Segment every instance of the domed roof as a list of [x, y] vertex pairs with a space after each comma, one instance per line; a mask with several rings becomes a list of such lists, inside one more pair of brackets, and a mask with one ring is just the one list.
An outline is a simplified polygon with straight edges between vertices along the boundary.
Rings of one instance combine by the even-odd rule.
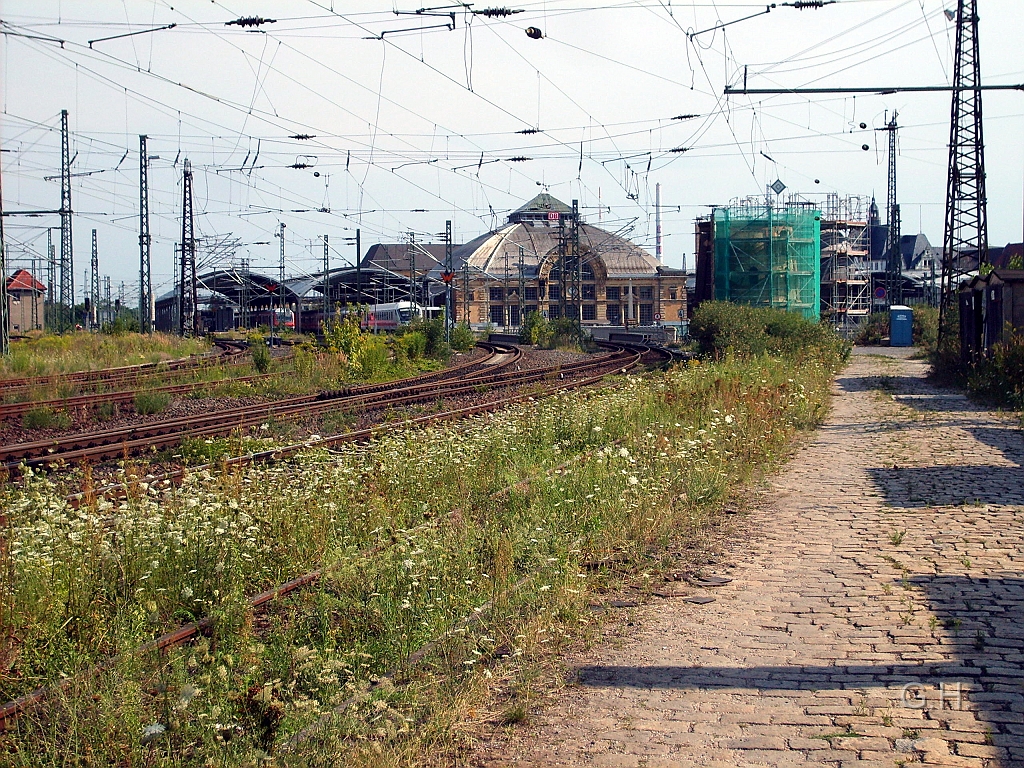
[[[462, 269], [468, 261], [471, 272], [504, 279], [507, 273], [512, 279], [518, 279], [521, 254], [524, 274], [528, 280], [547, 275], [559, 256], [561, 239], [569, 234], [569, 223], [561, 218], [566, 213], [571, 214], [571, 208], [546, 193], [538, 196], [511, 215], [506, 225], [456, 248], [452, 254], [456, 269]], [[658, 262], [653, 256], [629, 240], [592, 225], [581, 223], [579, 227], [580, 253], [585, 263], [589, 263], [597, 274], [613, 279], [648, 278], [657, 274]], [[547, 211], [559, 213], [559, 219], [547, 219]], [[536, 216], [543, 212], [545, 217]]]

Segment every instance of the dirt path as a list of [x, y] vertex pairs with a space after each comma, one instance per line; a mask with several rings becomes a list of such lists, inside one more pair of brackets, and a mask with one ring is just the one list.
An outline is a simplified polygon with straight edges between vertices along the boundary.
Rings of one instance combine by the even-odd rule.
[[751, 535], [731, 553], [733, 582], [708, 591], [717, 601], [703, 606], [668, 600], [639, 609], [642, 630], [618, 649], [603, 648], [573, 662], [574, 680], [551, 708], [511, 734], [495, 733], [467, 761], [474, 766], [580, 765], [663, 768], [670, 766], [895, 766], [915, 764], [1001, 768], [1024, 765], [1024, 437], [1015, 419], [981, 410], [961, 397], [927, 384], [925, 364], [895, 356], [858, 354], [837, 381], [832, 416], [766, 492], [750, 521]]

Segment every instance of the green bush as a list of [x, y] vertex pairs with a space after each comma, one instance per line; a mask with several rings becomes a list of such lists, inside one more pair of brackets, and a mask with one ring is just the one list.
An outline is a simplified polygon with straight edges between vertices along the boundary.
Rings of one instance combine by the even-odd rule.
[[939, 312], [938, 308], [925, 305], [915, 305], [913, 309], [913, 325], [912, 330], [913, 344], [932, 352], [936, 349], [938, 337], [938, 318]]
[[390, 361], [390, 354], [385, 340], [382, 336], [365, 335], [357, 358], [355, 362], [358, 374], [363, 379], [370, 380], [382, 375], [387, 371]]
[[254, 368], [258, 373], [263, 374], [267, 373], [270, 369], [271, 365], [271, 355], [263, 337], [259, 334], [252, 334], [249, 339], [249, 345], [252, 362]]
[[586, 340], [586, 334], [578, 321], [570, 318], [557, 318], [549, 323], [551, 337], [544, 346], [550, 349], [569, 349], [583, 351], [583, 346]]
[[466, 352], [473, 348], [476, 344], [476, 337], [471, 328], [465, 324], [457, 324], [452, 329], [450, 337], [450, 345], [453, 350], [460, 352]]
[[402, 354], [409, 360], [419, 360], [426, 354], [428, 339], [425, 333], [421, 331], [411, 331], [397, 338], [397, 345]]
[[968, 387], [972, 394], [986, 401], [1024, 411], [1024, 331], [1016, 330], [1007, 327], [1004, 332], [1005, 340], [993, 345], [990, 355], [978, 362], [967, 374]]
[[532, 311], [527, 314], [523, 324], [520, 330], [520, 343], [541, 346], [546, 346], [551, 340], [552, 332], [548, 321], [539, 311]]
[[23, 419], [23, 426], [27, 429], [67, 429], [71, 424], [70, 419], [66, 413], [62, 411], [58, 412], [48, 407], [43, 406], [31, 409], [24, 414]]
[[136, 333], [140, 332], [140, 328], [138, 320], [134, 318], [117, 317], [111, 322], [104, 323], [101, 327], [101, 333], [108, 335], [122, 336], [128, 333]]
[[134, 398], [134, 406], [137, 413], [141, 415], [146, 415], [159, 413], [163, 411], [170, 405], [171, 397], [169, 394], [161, 392], [147, 392], [143, 391], [136, 394]]
[[845, 361], [851, 347], [838, 336], [830, 326], [810, 321], [798, 314], [776, 309], [753, 307], [725, 302], [703, 302], [695, 312], [689, 327], [690, 338], [697, 344], [700, 353], [717, 359], [732, 354], [743, 357], [765, 354], [793, 356], [814, 355], [835, 362]]

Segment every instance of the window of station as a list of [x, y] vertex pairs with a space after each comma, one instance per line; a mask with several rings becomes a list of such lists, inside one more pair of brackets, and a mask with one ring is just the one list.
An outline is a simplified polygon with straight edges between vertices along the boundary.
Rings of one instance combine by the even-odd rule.
[[548, 295], [549, 300], [558, 301], [561, 297], [560, 289], [560, 285], [553, 284], [549, 286]]
[[490, 306], [490, 323], [497, 325], [504, 325], [504, 306]]
[[520, 324], [520, 309], [519, 305], [509, 305], [509, 324], [516, 326]]
[[617, 301], [621, 300], [621, 288], [618, 286], [610, 286], [606, 288], [606, 297], [608, 301]]
[[653, 287], [649, 286], [640, 286], [639, 289], [639, 295], [640, 299], [652, 300], [653, 296]]
[[548, 315], [549, 319], [556, 319], [561, 316], [560, 309], [559, 305], [555, 304], [550, 304], [548, 310]]
[[648, 325], [653, 323], [653, 304], [639, 304], [639, 322], [644, 325]]
[[672, 300], [677, 300], [677, 288], [673, 287], [672, 287], [670, 288], [669, 289], [669, 299]]
[[582, 319], [585, 321], [595, 321], [597, 316], [595, 304], [582, 304]]
[[538, 287], [525, 287], [525, 301], [532, 301], [536, 302], [538, 299]]
[[528, 305], [525, 307], [527, 315], [538, 311], [538, 306], [534, 304], [535, 305]]
[[492, 302], [498, 302], [503, 301], [504, 296], [503, 289], [499, 287], [497, 288], [493, 287], [489, 289], [489, 300]]
[[614, 325], [620, 325], [622, 320], [621, 306], [617, 305], [607, 305], [606, 310], [607, 318], [610, 323]]
[[583, 263], [581, 267], [582, 279], [591, 281], [595, 280], [595, 276], [591, 265], [587, 263]]
[[593, 284], [584, 284], [582, 287], [582, 298], [586, 300], [590, 300], [592, 301], [596, 299], [596, 286]]

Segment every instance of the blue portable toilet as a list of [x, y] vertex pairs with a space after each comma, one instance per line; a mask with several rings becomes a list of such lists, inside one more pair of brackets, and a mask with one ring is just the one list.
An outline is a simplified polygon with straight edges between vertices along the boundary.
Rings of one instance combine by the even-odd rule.
[[890, 309], [890, 347], [907, 347], [912, 346], [913, 311], [911, 307], [902, 305], [893, 305]]

